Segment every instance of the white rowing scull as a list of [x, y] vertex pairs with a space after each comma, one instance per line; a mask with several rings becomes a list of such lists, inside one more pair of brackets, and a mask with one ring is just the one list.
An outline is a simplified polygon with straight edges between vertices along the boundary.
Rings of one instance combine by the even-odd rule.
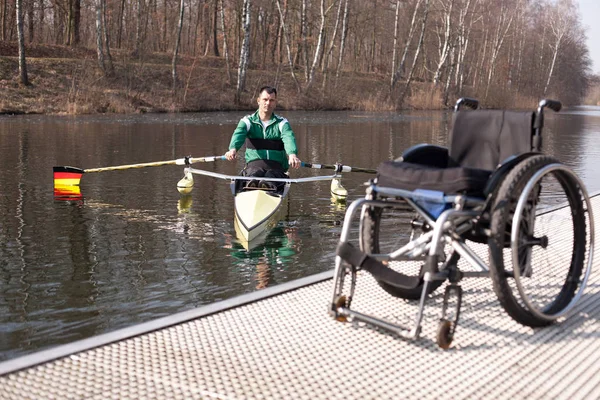
[[256, 180], [258, 177], [248, 177], [222, 174], [210, 171], [192, 168], [185, 168], [184, 173], [184, 178], [178, 182], [178, 189], [183, 193], [189, 193], [193, 185], [193, 174], [202, 175], [230, 181], [231, 190], [234, 197], [234, 205], [236, 230], [240, 236], [240, 240], [250, 242], [266, 230], [272, 228], [278, 221], [281, 207], [286, 198], [292, 183], [301, 183], [328, 180], [332, 180], [332, 194], [335, 189], [337, 200], [344, 200], [348, 192], [341, 186], [339, 174], [300, 178], [268, 178], [269, 182], [283, 183], [278, 190], [259, 188], [248, 188], [238, 181], [245, 181]]

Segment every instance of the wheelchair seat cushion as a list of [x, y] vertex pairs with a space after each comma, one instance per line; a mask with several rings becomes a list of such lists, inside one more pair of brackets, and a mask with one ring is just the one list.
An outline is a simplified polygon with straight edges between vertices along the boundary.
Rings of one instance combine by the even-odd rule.
[[441, 191], [445, 193], [465, 193], [474, 196], [483, 197], [483, 191], [491, 174], [491, 171], [473, 168], [457, 167], [439, 168], [405, 162], [387, 161], [380, 164], [378, 168], [377, 181], [377, 186], [409, 190], [423, 189]]

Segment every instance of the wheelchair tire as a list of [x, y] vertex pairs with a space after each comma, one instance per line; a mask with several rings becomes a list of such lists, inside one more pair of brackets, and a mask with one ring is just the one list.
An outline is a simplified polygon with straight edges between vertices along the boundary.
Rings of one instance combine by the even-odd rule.
[[[571, 173], [561, 169], [550, 171], [538, 177], [522, 210], [517, 238], [512, 237], [512, 224], [518, 201], [526, 186], [538, 171], [552, 164], [561, 164], [554, 157], [535, 155], [524, 160], [511, 170], [502, 182], [492, 205], [491, 224], [491, 235], [489, 240], [490, 270], [494, 290], [505, 311], [516, 321], [529, 327], [540, 327], [550, 325], [558, 318], [558, 314], [571, 303], [581, 283], [581, 277], [586, 256], [586, 214], [584, 210], [584, 199], [578, 183]], [[553, 199], [560, 196], [559, 187], [570, 210], [559, 214], [539, 212], [540, 202], [545, 199]], [[565, 245], [562, 234], [572, 238], [572, 249]], [[543, 188], [551, 188], [551, 196], [539, 196]], [[553, 215], [560, 219], [558, 226], [556, 221], [552, 221]], [[518, 263], [517, 269], [512, 265], [515, 258]], [[557, 262], [561, 257], [565, 258], [564, 262]], [[546, 262], [536, 264], [533, 260]], [[535, 292], [535, 296], [530, 296], [530, 292]]]
[[[382, 221], [385, 217], [384, 212], [385, 209], [380, 207], [367, 207], [361, 220], [360, 237], [360, 244], [362, 251], [371, 254], [378, 254], [383, 250], [383, 246], [381, 242], [382, 232]], [[380, 286], [388, 293], [393, 296], [405, 299], [413, 300], [417, 300], [421, 297], [424, 285], [423, 279], [420, 284], [414, 288], [401, 288], [390, 285], [375, 278]], [[432, 281], [429, 286], [427, 294], [431, 294], [445, 282], [443, 281]], [[458, 256], [456, 256], [456, 261], [458, 260]], [[401, 272], [407, 274], [404, 270]], [[398, 232], [398, 235], [402, 234]]]

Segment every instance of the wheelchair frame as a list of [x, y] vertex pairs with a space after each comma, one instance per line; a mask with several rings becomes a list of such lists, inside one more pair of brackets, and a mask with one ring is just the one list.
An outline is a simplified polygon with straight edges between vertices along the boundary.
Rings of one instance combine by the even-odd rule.
[[[469, 277], [490, 277], [501, 280], [507, 278], [515, 280], [521, 304], [516, 310], [511, 304], [516, 300], [513, 293], [507, 294], [498, 292], [501, 303], [509, 314], [520, 323], [534, 327], [548, 325], [570, 312], [583, 294], [591, 271], [594, 243], [594, 226], [591, 202], [583, 183], [569, 167], [539, 154], [543, 121], [543, 108], [548, 107], [556, 111], [560, 110], [560, 103], [550, 100], [542, 100], [538, 107], [532, 140], [532, 152], [513, 157], [494, 171], [488, 182], [498, 186], [511, 179], [524, 186], [517, 198], [514, 212], [510, 213], [510, 240], [505, 242], [503, 248], [510, 248], [510, 260], [514, 266], [512, 273], [499, 266], [504, 261], [492, 259], [504, 256], [501, 250], [490, 248], [490, 266], [467, 245], [466, 240], [474, 240], [467, 235], [479, 228], [479, 239], [486, 240], [489, 248], [493, 236], [490, 226], [494, 224], [493, 219], [506, 211], [491, 211], [492, 205], [499, 201], [493, 189], [485, 198], [459, 194], [440, 195], [390, 187], [381, 187], [371, 179], [364, 198], [355, 201], [348, 207], [344, 220], [335, 261], [333, 295], [329, 310], [330, 316], [340, 321], [356, 320], [387, 330], [403, 338], [412, 340], [419, 338], [427, 298], [439, 285], [448, 280], [443, 299], [442, 312], [437, 333], [437, 344], [446, 350], [450, 346], [458, 323], [462, 301], [461, 279]], [[531, 274], [531, 250], [535, 245], [545, 249], [548, 244], [548, 237], [535, 238], [533, 225], [537, 217], [534, 213], [542, 179], [550, 174], [556, 178], [567, 196], [574, 227], [573, 242], [577, 249], [573, 253], [568, 276], [555, 302], [545, 310], [539, 310], [526, 293], [522, 281]], [[386, 270], [386, 262], [403, 258], [418, 260], [425, 256], [421, 277], [411, 278], [414, 285], [417, 279], [422, 280], [415, 288], [420, 290], [417, 313], [412, 328], [350, 309], [357, 285], [357, 273], [365, 265], [373, 265], [375, 270]], [[366, 214], [371, 210], [389, 208], [404, 209], [406, 203], [420, 216], [421, 228], [426, 227], [418, 238], [411, 238], [404, 246], [384, 254], [369, 254], [367, 249], [356, 250], [349, 244], [351, 227], [356, 215], [360, 211], [359, 239], [362, 247]], [[448, 206], [436, 219], [425, 207], [420, 204], [423, 200]], [[456, 103], [455, 112], [463, 105], [476, 109], [477, 100], [463, 98]], [[461, 271], [457, 265], [458, 257], [466, 260], [476, 271]], [[449, 318], [448, 307], [453, 296], [456, 300], [453, 316]], [[344, 294], [345, 275], [350, 275], [349, 295]], [[527, 240], [525, 254], [519, 252], [524, 236]], [[409, 292], [400, 290], [400, 297], [410, 299]], [[404, 279], [401, 273], [385, 271], [385, 273]], [[443, 250], [447, 245], [452, 253], [448, 259]], [[510, 172], [519, 169], [525, 172], [509, 176]], [[405, 152], [405, 156], [421, 146], [417, 145]], [[576, 227], [587, 219], [586, 227]]]

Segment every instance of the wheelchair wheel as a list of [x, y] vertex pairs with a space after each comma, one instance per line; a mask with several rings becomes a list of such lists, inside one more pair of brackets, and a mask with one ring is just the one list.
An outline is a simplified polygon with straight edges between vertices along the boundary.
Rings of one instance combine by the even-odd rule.
[[588, 198], [578, 178], [567, 168], [550, 156], [537, 155], [526, 159], [517, 165], [502, 182], [492, 205], [491, 236], [489, 240], [490, 270], [494, 289], [502, 306], [513, 319], [524, 325], [538, 327], [549, 325], [569, 310], [582, 292], [590, 267], [583, 273], [592, 235], [585, 230], [590, 221]]
[[[362, 250], [369, 254], [388, 254], [408, 243], [412, 236], [418, 233], [410, 229], [412, 218], [412, 208], [406, 204], [406, 207], [394, 208], [366, 207], [361, 218], [360, 237], [360, 245]], [[396, 297], [413, 300], [420, 299], [423, 289], [424, 283], [422, 279], [419, 285], [410, 289], [396, 287], [380, 281], [377, 282], [385, 291]], [[421, 269], [424, 263], [423, 259], [417, 260], [387, 261], [387, 267], [409, 276], [415, 276], [421, 274]], [[441, 286], [444, 281], [438, 280], [430, 282], [427, 295], [431, 293]], [[453, 255], [451, 260], [455, 265], [458, 260], [458, 255]]]

